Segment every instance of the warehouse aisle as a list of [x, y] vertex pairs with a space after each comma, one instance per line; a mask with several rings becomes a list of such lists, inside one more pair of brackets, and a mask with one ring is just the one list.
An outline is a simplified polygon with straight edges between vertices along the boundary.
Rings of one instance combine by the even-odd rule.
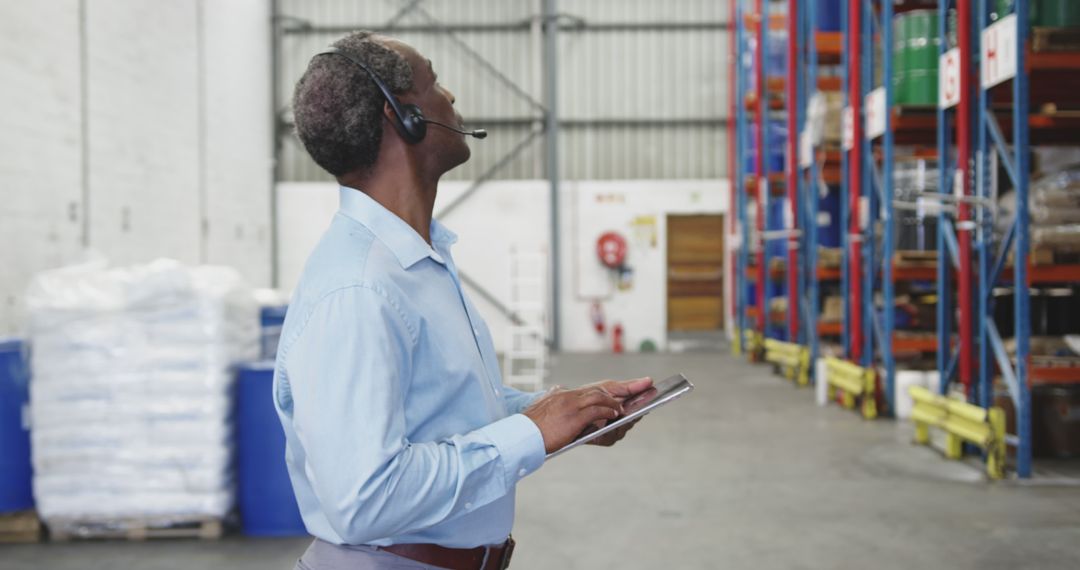
[[[772, 375], [765, 366], [752, 366], [728, 355], [693, 353], [678, 355], [563, 355], [556, 358], [554, 380], [569, 385], [592, 381], [597, 374], [617, 378], [684, 371], [699, 387], [693, 395], [645, 419], [618, 448], [583, 448], [556, 459], [520, 485], [516, 535], [519, 542], [515, 570], [773, 568], [1062, 568], [1073, 567], [1080, 554], [1080, 488], [1021, 487], [1011, 483], [987, 484], [973, 467], [943, 461], [929, 450], [908, 445], [909, 428], [887, 421], [868, 423], [837, 408], [816, 408], [809, 390], [800, 390]], [[91, 569], [289, 568], [308, 540], [250, 540], [231, 538], [218, 543], [162, 542], [122, 545], [100, 543], [0, 547], [0, 569], [32, 568]]]

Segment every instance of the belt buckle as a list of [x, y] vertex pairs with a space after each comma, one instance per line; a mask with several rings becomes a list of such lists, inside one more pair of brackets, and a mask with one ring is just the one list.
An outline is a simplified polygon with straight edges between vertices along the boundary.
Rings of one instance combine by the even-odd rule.
[[509, 568], [511, 559], [514, 549], [516, 543], [511, 535], [506, 542], [498, 568], [498, 570], [505, 570]]

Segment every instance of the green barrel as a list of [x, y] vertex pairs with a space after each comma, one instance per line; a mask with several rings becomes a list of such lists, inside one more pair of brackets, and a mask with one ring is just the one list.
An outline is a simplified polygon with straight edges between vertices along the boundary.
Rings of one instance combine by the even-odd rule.
[[909, 105], [937, 105], [939, 96], [939, 73], [937, 69], [932, 70], [913, 70], [908, 73], [905, 84], [907, 91], [905, 98]]
[[[1074, 0], [1029, 0], [1029, 18], [1031, 26], [1065, 28], [1080, 27], [1080, 1]], [[1005, 16], [1014, 12], [1015, 0], [995, 0], [991, 17], [991, 21], [996, 21]]]
[[895, 90], [894, 102], [901, 105], [934, 105], [937, 101], [937, 79], [941, 40], [939, 34], [939, 21], [937, 9], [920, 9], [897, 14], [894, 18], [894, 70], [893, 83]]
[[1037, 0], [1031, 3], [1031, 21], [1033, 26], [1054, 27], [1080, 27], [1080, 1], [1074, 0]]

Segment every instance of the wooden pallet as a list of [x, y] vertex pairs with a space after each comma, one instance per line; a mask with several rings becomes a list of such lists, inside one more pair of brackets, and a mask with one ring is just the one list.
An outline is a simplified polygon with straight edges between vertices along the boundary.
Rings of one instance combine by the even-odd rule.
[[63, 542], [82, 539], [116, 539], [132, 541], [167, 538], [196, 538], [206, 540], [220, 539], [224, 531], [224, 524], [222, 519], [214, 517], [159, 517], [140, 519], [122, 519], [106, 521], [55, 518], [46, 520], [51, 540], [57, 542]]
[[1080, 29], [1068, 27], [1033, 27], [1031, 31], [1032, 37], [1032, 51], [1036, 53], [1051, 52], [1073, 52], [1080, 51]]
[[[1029, 254], [1029, 264], [1037, 266], [1050, 265], [1073, 264], [1080, 263], [1080, 250], [1042, 245], [1033, 245]], [[1012, 266], [1014, 254], [1010, 251], [1007, 258], [1008, 265]]]
[[0, 514], [0, 543], [27, 543], [38, 542], [41, 537], [41, 524], [34, 510]]
[[937, 250], [923, 251], [925, 250], [897, 250], [894, 255], [894, 265], [900, 267], [936, 267], [938, 262]]

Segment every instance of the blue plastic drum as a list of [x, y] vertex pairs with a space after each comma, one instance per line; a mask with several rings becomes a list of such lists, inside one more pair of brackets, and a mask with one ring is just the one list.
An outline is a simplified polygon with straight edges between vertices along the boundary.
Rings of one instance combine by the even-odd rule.
[[261, 336], [261, 358], [272, 360], [276, 358], [277, 349], [280, 335], [285, 319], [287, 311], [287, 305], [281, 306], [266, 306], [262, 308], [260, 314]]
[[237, 422], [239, 493], [239, 504], [244, 534], [254, 536], [290, 536], [307, 534], [296, 501], [285, 462], [285, 436], [274, 406], [272, 394], [273, 362], [266, 361], [242, 366], [238, 373], [237, 402]]
[[839, 32], [841, 29], [842, 8], [841, 0], [815, 0], [816, 4], [816, 18], [817, 30], [826, 32]]
[[32, 474], [30, 448], [30, 437], [26, 416], [29, 397], [28, 385], [30, 377], [28, 365], [22, 351], [24, 345], [21, 341], [13, 339], [0, 339], [0, 513], [32, 509], [34, 505], [31, 478]]

